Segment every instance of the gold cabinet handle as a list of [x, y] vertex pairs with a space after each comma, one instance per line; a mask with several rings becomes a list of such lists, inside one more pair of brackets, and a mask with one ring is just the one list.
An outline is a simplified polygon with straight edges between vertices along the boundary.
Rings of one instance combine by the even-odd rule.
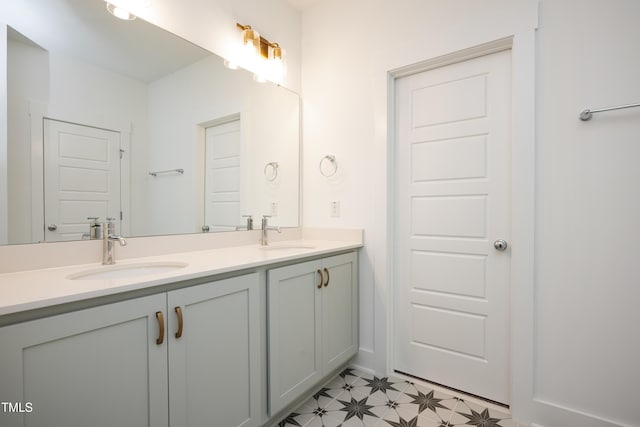
[[326, 275], [326, 282], [324, 283], [324, 287], [327, 287], [329, 284], [330, 279], [330, 275], [328, 270], [329, 269], [325, 268], [323, 269]]
[[323, 274], [321, 270], [319, 269], [318, 268], [317, 272], [319, 276], [319, 283], [317, 284], [317, 288], [322, 288], [324, 279], [323, 278]]
[[158, 321], [159, 329], [159, 334], [157, 340], [156, 338], [156, 343], [157, 345], [161, 345], [163, 343], [164, 339], [164, 321], [163, 314], [161, 311], [157, 311], [155, 314]]
[[175, 337], [176, 339], [181, 337], [182, 336], [183, 328], [183, 316], [181, 307], [177, 306], [176, 308], [175, 306], [175, 311], [178, 317], [178, 329], [176, 333], [175, 332]]

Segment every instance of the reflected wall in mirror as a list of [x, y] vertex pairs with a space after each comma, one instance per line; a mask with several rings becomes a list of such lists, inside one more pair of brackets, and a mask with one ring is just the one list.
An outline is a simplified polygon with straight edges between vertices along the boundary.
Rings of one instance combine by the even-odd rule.
[[6, 162], [7, 180], [0, 184], [6, 188], [8, 203], [5, 243], [77, 240], [89, 237], [91, 217], [115, 218], [117, 231], [126, 236], [141, 236], [228, 231], [245, 228], [250, 214], [258, 225], [262, 215], [273, 215], [270, 224], [286, 227], [299, 226], [299, 97], [294, 93], [270, 83], [256, 83], [247, 71], [226, 69], [221, 58], [143, 20], [121, 21], [108, 14], [103, 0], [23, 0], [0, 4], [0, 22], [6, 22], [7, 44], [0, 49], [7, 65], [7, 151], [0, 156], [0, 162]]

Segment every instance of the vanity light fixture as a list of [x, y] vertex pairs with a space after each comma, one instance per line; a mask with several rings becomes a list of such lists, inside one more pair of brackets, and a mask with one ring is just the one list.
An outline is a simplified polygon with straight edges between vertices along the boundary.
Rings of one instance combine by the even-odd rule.
[[120, 19], [125, 20], [132, 20], [136, 19], [136, 16], [123, 9], [108, 2], [107, 1], [106, 6], [107, 10], [114, 16]]
[[[283, 50], [278, 43], [272, 42], [263, 37], [249, 25], [243, 25], [237, 22], [236, 26], [242, 31], [243, 63], [250, 64], [254, 71], [254, 80], [260, 82], [271, 80], [277, 81], [281, 79], [284, 74], [285, 69], [283, 59], [284, 55]], [[231, 60], [225, 60], [225, 67], [235, 70], [238, 66], [236, 62]]]

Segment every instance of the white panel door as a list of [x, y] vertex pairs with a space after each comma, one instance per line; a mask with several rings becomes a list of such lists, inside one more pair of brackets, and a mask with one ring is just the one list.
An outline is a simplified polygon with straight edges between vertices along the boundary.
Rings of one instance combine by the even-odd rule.
[[498, 251], [493, 242], [500, 239], [509, 242], [510, 224], [510, 51], [504, 51], [408, 76], [397, 81], [396, 166], [396, 235], [395, 332], [395, 370], [500, 402], [509, 403], [509, 250]]
[[45, 241], [81, 240], [83, 233], [89, 233], [89, 224], [88, 217], [99, 217], [103, 221], [108, 217], [120, 219], [120, 136], [118, 132], [48, 119], [44, 119], [44, 153], [45, 233]]
[[205, 185], [205, 223], [211, 231], [222, 231], [233, 230], [243, 222], [240, 213], [241, 163], [241, 146], [240, 119], [207, 128], [205, 132], [206, 144], [205, 148], [206, 156], [205, 166], [206, 170]]

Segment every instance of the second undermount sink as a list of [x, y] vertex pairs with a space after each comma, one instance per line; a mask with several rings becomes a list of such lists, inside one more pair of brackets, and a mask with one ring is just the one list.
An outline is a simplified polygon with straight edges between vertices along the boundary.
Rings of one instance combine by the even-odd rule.
[[80, 272], [69, 275], [66, 279], [75, 280], [98, 280], [123, 279], [140, 276], [148, 275], [171, 272], [188, 266], [188, 264], [183, 262], [146, 262], [148, 263], [125, 264], [121, 265], [117, 264], [88, 269]]

